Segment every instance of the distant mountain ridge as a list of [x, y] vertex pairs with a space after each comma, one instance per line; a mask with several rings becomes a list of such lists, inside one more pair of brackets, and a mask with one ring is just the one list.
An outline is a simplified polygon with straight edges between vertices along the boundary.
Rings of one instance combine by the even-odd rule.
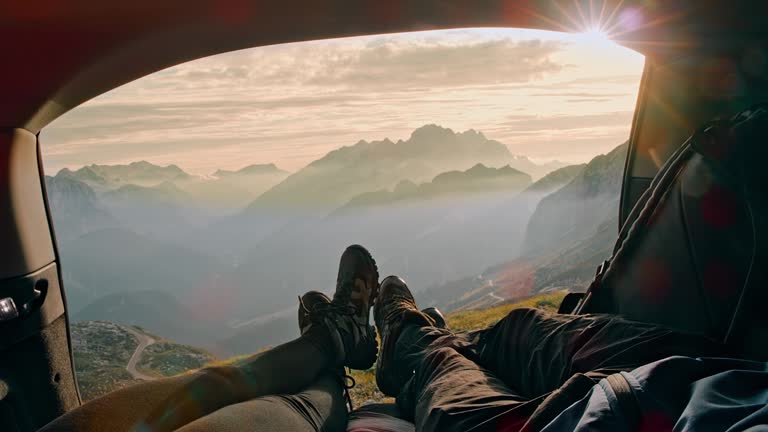
[[[533, 256], [553, 250], [558, 250], [589, 237], [606, 218], [617, 214], [624, 165], [629, 143], [624, 143], [606, 154], [597, 156], [588, 163], [570, 183], [543, 199], [532, 216], [528, 225], [524, 249], [526, 255]], [[569, 215], [565, 219], [562, 215]]]
[[506, 165], [500, 168], [491, 168], [479, 163], [465, 171], [450, 171], [439, 174], [431, 181], [419, 184], [406, 180], [400, 182], [391, 191], [386, 190], [364, 193], [354, 197], [345, 205], [336, 211], [343, 211], [355, 207], [391, 204], [396, 201], [405, 201], [428, 200], [440, 198], [445, 198], [449, 199], [457, 195], [490, 194], [502, 192], [513, 192], [522, 190], [531, 184], [531, 177], [527, 174]]
[[278, 168], [275, 164], [271, 163], [272, 164], [257, 164], [249, 165], [238, 170], [227, 170], [219, 169], [213, 173], [213, 177], [221, 178], [231, 176], [251, 175], [280, 174], [288, 174], [288, 172]]
[[175, 184], [169, 181], [165, 181], [154, 186], [144, 186], [133, 184], [125, 184], [102, 194], [102, 200], [113, 201], [133, 200], [154, 202], [160, 204], [180, 203], [190, 199], [185, 192]]
[[546, 175], [554, 171], [564, 167], [571, 166], [569, 164], [556, 160], [549, 161], [541, 163], [536, 163], [526, 156], [518, 155], [514, 155], [509, 165], [518, 170], [526, 173], [530, 175], [534, 181], [537, 181]]
[[138, 161], [123, 165], [100, 165], [94, 164], [83, 167], [75, 171], [64, 168], [57, 174], [70, 175], [87, 184], [97, 190], [111, 189], [128, 184], [144, 186], [153, 186], [166, 181], [175, 181], [186, 180], [193, 177], [175, 165], [160, 166], [144, 161]]
[[[524, 244], [518, 258], [489, 267], [478, 276], [463, 278], [434, 286], [417, 295], [424, 303], [450, 310], [490, 306], [505, 301], [520, 299], [540, 292], [563, 289], [580, 291], [592, 280], [597, 265], [610, 256], [618, 231], [618, 212], [621, 182], [628, 144], [624, 143], [606, 154], [596, 156], [588, 164], [563, 168], [550, 174], [528, 188], [522, 195], [546, 190], [549, 194], [539, 201], [527, 224]], [[561, 182], [570, 178], [564, 186]]]
[[432, 180], [431, 184], [439, 187], [445, 186], [447, 191], [452, 191], [470, 189], [476, 191], [493, 191], [497, 189], [505, 189], [516, 188], [522, 186], [526, 186], [533, 182], [530, 175], [508, 165], [499, 168], [487, 167], [480, 162], [471, 168], [465, 171], [451, 171], [439, 174]]
[[571, 165], [560, 168], [550, 172], [528, 187], [525, 192], [544, 193], [551, 193], [571, 182], [588, 164], [579, 164], [577, 165]]
[[351, 146], [347, 146], [334, 150], [295, 173], [265, 193], [251, 204], [247, 211], [253, 212], [267, 208], [284, 208], [313, 206], [332, 209], [363, 193], [391, 189], [403, 181], [420, 182], [429, 181], [442, 172], [466, 170], [478, 164], [495, 168], [507, 165], [514, 169], [516, 163], [529, 160], [514, 157], [503, 143], [486, 138], [481, 132], [470, 130], [457, 133], [450, 129], [431, 124], [423, 126], [413, 131], [409, 139], [396, 142], [387, 139], [369, 142], [362, 140]]
[[68, 239], [77, 237], [92, 230], [113, 227], [118, 225], [117, 221], [102, 205], [93, 189], [85, 183], [72, 176], [66, 174], [53, 177], [45, 176], [46, 189], [50, 206], [54, 210], [52, 214], [56, 231], [60, 239]]
[[238, 212], [259, 197], [263, 193], [281, 182], [291, 173], [281, 169], [274, 164], [252, 164], [237, 170], [216, 170], [211, 177], [201, 181], [181, 183], [181, 187], [194, 199], [214, 208], [225, 209], [230, 209], [234, 212]]
[[[291, 173], [280, 169], [274, 164], [252, 164], [237, 170], [227, 170], [219, 169], [210, 176], [199, 176], [190, 174], [173, 164], [165, 166], [155, 165], [145, 160], [122, 165], [88, 165], [74, 171], [66, 168], [59, 171], [55, 177], [62, 179], [66, 178], [83, 183], [93, 190], [97, 196], [106, 202], [116, 216], [120, 216], [124, 209], [134, 209], [141, 211], [142, 207], [147, 205], [163, 207], [167, 210], [174, 206], [182, 208], [184, 215], [180, 215], [182, 221], [188, 219], [195, 221], [204, 220], [210, 216], [236, 212], [255, 199], [265, 191], [281, 181]], [[135, 211], [121, 219], [134, 220], [137, 216]], [[198, 210], [204, 210], [200, 215]]]
[[[191, 175], [174, 164], [161, 166], [143, 160], [127, 164], [109, 165], [90, 164], [73, 171], [64, 167], [56, 176], [71, 177], [86, 184], [99, 194], [112, 192], [126, 186], [153, 188], [172, 183], [195, 200], [229, 208], [248, 205], [252, 209], [279, 207], [323, 206], [330, 210], [360, 194], [393, 188], [402, 181], [421, 182], [433, 180], [439, 174], [454, 171], [464, 171], [478, 164], [491, 168], [509, 167], [527, 174], [534, 180], [565, 164], [557, 162], [536, 164], [526, 157], [512, 155], [504, 144], [486, 137], [483, 133], [472, 129], [460, 132], [432, 124], [415, 129], [407, 140], [360, 141], [353, 145], [339, 148], [314, 161], [294, 174], [282, 170], [272, 163], [249, 165], [237, 170], [218, 169], [209, 178]], [[125, 189], [110, 196], [124, 195]]]

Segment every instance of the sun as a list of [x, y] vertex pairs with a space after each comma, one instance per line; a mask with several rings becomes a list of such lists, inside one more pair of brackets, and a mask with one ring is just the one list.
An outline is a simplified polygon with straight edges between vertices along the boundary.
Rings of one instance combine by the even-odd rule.
[[599, 26], [590, 26], [583, 34], [586, 38], [598, 40], [609, 40], [610, 38], [607, 32]]
[[583, 42], [591, 44], [600, 44], [609, 43], [611, 40], [610, 34], [601, 27], [596, 25], [588, 27], [586, 30], [575, 34], [575, 38]]
[[[645, 22], [644, 18], [646, 6], [630, 5], [624, 5], [625, 1], [601, 0], [552, 0], [553, 9], [550, 16], [542, 15], [537, 17], [549, 23], [559, 27], [562, 31], [573, 34], [576, 39], [585, 42], [597, 44], [603, 44], [607, 42], [619, 42], [628, 34], [634, 33], [641, 29], [648, 29], [656, 24], [652, 22]], [[569, 3], [573, 7], [567, 7]]]

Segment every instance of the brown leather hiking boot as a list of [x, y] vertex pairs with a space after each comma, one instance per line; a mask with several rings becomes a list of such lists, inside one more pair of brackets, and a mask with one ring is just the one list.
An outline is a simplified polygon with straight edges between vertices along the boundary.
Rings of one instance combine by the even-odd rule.
[[[369, 323], [370, 308], [378, 290], [378, 271], [374, 260], [366, 249], [358, 245], [354, 245], [347, 248], [342, 255], [340, 262], [335, 293], [331, 301], [324, 294], [314, 291], [307, 293], [302, 299], [303, 305], [299, 313], [300, 328], [304, 329], [316, 325], [323, 325], [328, 329], [334, 352], [341, 365], [354, 369], [368, 369], [374, 364], [378, 349], [375, 330]], [[311, 305], [306, 305], [305, 298], [308, 303], [311, 299]]]
[[400, 377], [395, 373], [395, 369], [392, 364], [397, 339], [405, 323], [413, 323], [425, 326], [434, 326], [435, 322], [430, 316], [420, 311], [417, 307], [413, 296], [405, 283], [401, 278], [394, 276], [389, 276], [381, 282], [379, 293], [374, 306], [374, 318], [382, 343], [382, 347], [376, 365], [376, 381], [380, 390], [387, 396], [397, 396], [405, 383], [406, 377]]

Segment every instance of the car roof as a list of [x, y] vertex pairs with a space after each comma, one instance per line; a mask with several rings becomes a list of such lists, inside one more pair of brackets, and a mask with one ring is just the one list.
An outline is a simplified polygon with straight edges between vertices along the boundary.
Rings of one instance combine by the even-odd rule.
[[[667, 51], [696, 45], [702, 34], [761, 31], [768, 2], [729, 2], [726, 8], [716, 0], [632, 0], [482, 0], [478, 1], [442, 0], [138, 0], [117, 3], [100, 0], [7, 0], [0, 4], [0, 51], [3, 66], [0, 70], [0, 127], [21, 127], [35, 133], [60, 115], [87, 100], [121, 85], [164, 68], [205, 56], [255, 46], [318, 39], [369, 34], [463, 27], [509, 27], [578, 32], [586, 30], [583, 23], [599, 18], [625, 28], [618, 32], [617, 41], [646, 55], [662, 55]], [[753, 3], [763, 5], [756, 13]]]

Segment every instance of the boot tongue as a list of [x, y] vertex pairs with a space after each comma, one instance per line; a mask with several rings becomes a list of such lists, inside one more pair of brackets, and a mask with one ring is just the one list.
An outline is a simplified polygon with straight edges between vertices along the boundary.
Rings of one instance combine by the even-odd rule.
[[299, 297], [299, 304], [298, 317], [300, 329], [310, 323], [315, 310], [321, 305], [326, 304], [330, 304], [331, 300], [324, 294], [316, 291], [310, 291]]

